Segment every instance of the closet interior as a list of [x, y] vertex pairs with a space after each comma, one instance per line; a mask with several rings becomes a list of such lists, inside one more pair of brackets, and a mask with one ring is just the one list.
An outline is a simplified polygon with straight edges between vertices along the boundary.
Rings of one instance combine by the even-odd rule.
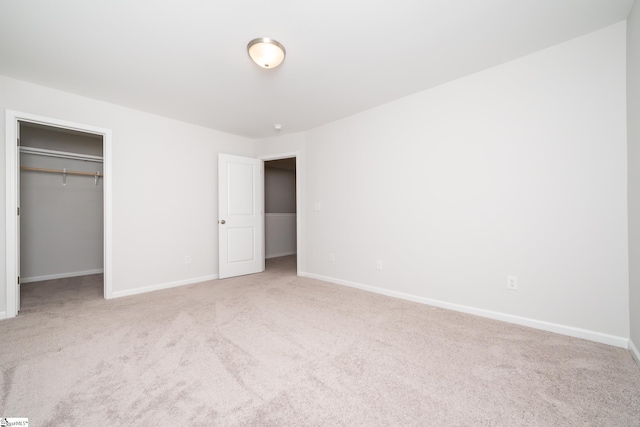
[[[21, 284], [73, 278], [103, 273], [103, 156], [103, 136], [83, 132], [26, 122], [20, 122], [19, 132], [20, 136], [19, 156], [20, 174], [19, 195], [20, 217], [20, 270]], [[74, 282], [81, 283], [77, 278]]]
[[264, 186], [265, 208], [265, 259], [297, 255], [297, 232], [296, 227], [297, 223], [296, 200], [296, 157], [264, 162]]

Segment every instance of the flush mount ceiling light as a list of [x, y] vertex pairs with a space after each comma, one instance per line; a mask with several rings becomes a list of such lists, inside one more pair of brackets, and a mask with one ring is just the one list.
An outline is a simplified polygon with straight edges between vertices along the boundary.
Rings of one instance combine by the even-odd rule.
[[247, 46], [247, 50], [249, 55], [254, 62], [261, 67], [266, 68], [274, 68], [281, 64], [285, 58], [286, 52], [284, 47], [278, 42], [269, 38], [257, 38], [250, 41]]

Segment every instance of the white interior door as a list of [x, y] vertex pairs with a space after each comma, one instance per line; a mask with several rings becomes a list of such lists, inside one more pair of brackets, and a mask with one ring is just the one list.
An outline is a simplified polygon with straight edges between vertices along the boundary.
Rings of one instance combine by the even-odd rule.
[[263, 237], [264, 218], [263, 213], [263, 204], [262, 161], [257, 159], [224, 154], [219, 154], [218, 163], [219, 188], [218, 199], [219, 214], [218, 219], [219, 245], [219, 278], [225, 278], [248, 274], [256, 273], [264, 271]]

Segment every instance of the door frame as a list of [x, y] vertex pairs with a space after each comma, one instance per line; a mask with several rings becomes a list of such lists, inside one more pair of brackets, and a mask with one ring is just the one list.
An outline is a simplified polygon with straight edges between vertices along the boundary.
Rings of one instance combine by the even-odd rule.
[[[303, 211], [303, 180], [304, 174], [299, 150], [297, 151], [258, 156], [258, 159], [262, 160], [263, 171], [265, 161], [277, 160], [288, 158], [296, 158], [296, 266], [297, 270], [296, 273], [299, 277], [304, 270], [304, 226], [302, 213]], [[266, 241], [266, 235], [263, 239], [263, 258], [266, 258], [266, 251], [264, 246]], [[262, 190], [264, 194], [264, 184]]]
[[17, 277], [18, 279], [17, 263], [19, 259], [17, 240], [19, 231], [17, 222], [18, 192], [18, 175], [19, 171], [16, 158], [18, 149], [16, 143], [19, 121], [32, 123], [84, 132], [102, 136], [103, 140], [103, 234], [104, 299], [112, 298], [112, 187], [113, 178], [112, 171], [112, 131], [109, 129], [11, 110], [6, 110], [6, 138], [5, 142], [6, 148], [6, 250], [5, 258], [6, 265], [6, 318], [16, 317], [17, 313], [16, 301], [18, 289]]

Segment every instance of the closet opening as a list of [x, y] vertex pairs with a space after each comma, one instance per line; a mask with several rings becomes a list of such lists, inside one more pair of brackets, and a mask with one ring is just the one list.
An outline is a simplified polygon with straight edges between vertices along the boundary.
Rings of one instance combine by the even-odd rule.
[[18, 309], [23, 313], [36, 310], [46, 304], [64, 304], [104, 298], [104, 202], [103, 135], [18, 120], [19, 150], [18, 196], [19, 215], [17, 232], [19, 249], [18, 270], [20, 281], [18, 288]]
[[274, 160], [265, 160], [264, 164], [265, 244], [265, 267], [266, 271], [277, 270], [284, 273], [297, 274], [297, 210], [296, 187], [296, 156]]

